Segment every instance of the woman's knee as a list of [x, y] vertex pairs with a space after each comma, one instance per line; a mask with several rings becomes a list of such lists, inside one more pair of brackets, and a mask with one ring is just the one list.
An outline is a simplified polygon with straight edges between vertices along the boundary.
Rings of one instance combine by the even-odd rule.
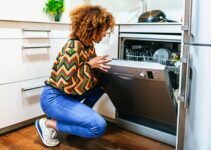
[[95, 122], [93, 126], [92, 125], [91, 130], [93, 133], [94, 138], [101, 137], [104, 133], [106, 129], [107, 124], [105, 120], [104, 121], [103, 117], [99, 116], [94, 122]]

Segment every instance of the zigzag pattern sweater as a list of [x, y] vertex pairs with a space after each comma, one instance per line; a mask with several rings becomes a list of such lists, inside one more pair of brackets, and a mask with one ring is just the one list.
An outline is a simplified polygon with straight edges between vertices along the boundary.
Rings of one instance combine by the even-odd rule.
[[62, 49], [59, 53], [53, 65], [52, 71], [49, 79], [45, 81], [46, 84], [63, 91], [68, 94], [75, 95], [81, 95], [95, 86], [97, 81], [94, 77], [93, 73], [88, 63], [89, 59], [95, 57], [96, 55], [94, 47], [85, 48], [81, 42], [77, 40], [75, 40], [69, 39]]

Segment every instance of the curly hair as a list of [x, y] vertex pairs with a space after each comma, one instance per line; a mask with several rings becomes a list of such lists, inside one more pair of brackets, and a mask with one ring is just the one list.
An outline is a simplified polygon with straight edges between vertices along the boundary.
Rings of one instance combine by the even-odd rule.
[[[72, 33], [70, 34], [70, 38], [77, 39], [83, 43], [84, 45], [88, 46], [92, 45], [92, 42], [98, 42], [105, 36], [105, 32], [109, 33], [113, 31], [115, 24], [115, 20], [111, 13], [106, 10], [107, 9], [100, 7], [102, 6], [95, 5], [97, 6], [89, 5], [83, 5], [76, 8], [70, 12], [70, 15], [72, 23]], [[104, 34], [103, 32], [104, 30]]]

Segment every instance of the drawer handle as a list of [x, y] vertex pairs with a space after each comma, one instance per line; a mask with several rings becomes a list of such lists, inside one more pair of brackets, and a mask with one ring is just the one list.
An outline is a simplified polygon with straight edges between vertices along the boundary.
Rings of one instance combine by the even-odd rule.
[[38, 30], [26, 29], [22, 29], [23, 32], [51, 32], [51, 30]]
[[50, 48], [50, 46], [22, 46], [22, 49], [32, 49], [45, 48]]
[[45, 85], [41, 85], [33, 87], [22, 88], [22, 91], [27, 91], [36, 89], [41, 88], [45, 87], [43, 86]]

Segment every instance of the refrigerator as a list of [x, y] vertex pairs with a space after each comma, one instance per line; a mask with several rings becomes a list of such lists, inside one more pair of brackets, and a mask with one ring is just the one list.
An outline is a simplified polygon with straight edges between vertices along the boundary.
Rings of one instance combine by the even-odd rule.
[[183, 36], [181, 56], [181, 60], [182, 64], [181, 66], [180, 83], [178, 101], [179, 99], [179, 104], [177, 126], [177, 135], [176, 150], [211, 150], [211, 107], [211, 67], [210, 63], [211, 59], [211, 21], [210, 17], [211, 11], [211, 0], [185, 0], [184, 15], [184, 19], [182, 28], [183, 32]]

